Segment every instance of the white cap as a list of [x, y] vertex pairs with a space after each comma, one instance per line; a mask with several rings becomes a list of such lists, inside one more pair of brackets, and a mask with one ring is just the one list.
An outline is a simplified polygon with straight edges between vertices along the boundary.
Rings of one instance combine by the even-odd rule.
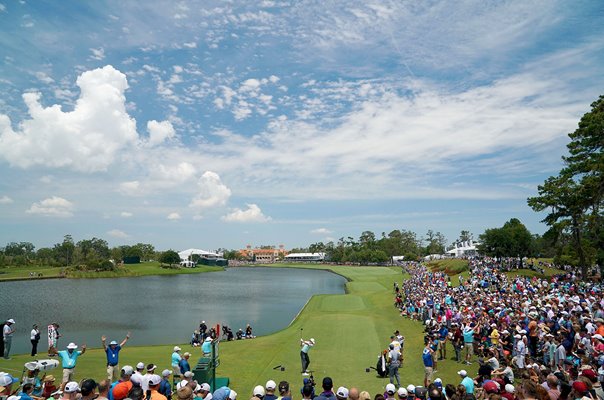
[[389, 394], [394, 394], [396, 391], [396, 387], [392, 384], [387, 384], [386, 387], [386, 392]]
[[12, 319], [8, 319], [7, 322], [13, 324], [15, 324], [15, 320], [11, 318]]
[[159, 375], [153, 374], [148, 378], [148, 384], [151, 385], [157, 385], [161, 383], [162, 379]]
[[167, 369], [164, 369], [162, 372], [162, 376], [165, 377], [170, 376], [172, 373], [172, 371]]
[[310, 342], [314, 345], [315, 343], [315, 339], [314, 338], [310, 338]]
[[128, 365], [126, 365], [121, 368], [121, 369], [125, 375], [132, 375], [134, 371], [132, 367]]
[[211, 391], [211, 388], [209, 384], [207, 383], [202, 383], [201, 386], [201, 390], [209, 392]]
[[264, 397], [265, 393], [265, 390], [263, 386], [261, 385], [257, 385], [253, 390], [253, 396], [259, 396]]
[[461, 370], [457, 372], [457, 374], [463, 377], [466, 377], [467, 375], [467, 371], [465, 370]]
[[183, 357], [189, 356], [192, 354], [188, 352], [185, 352], [183, 355]]
[[209, 337], [206, 337], [205, 341], [207, 342], [211, 342], [212, 340], [212, 338], [208, 336]]
[[20, 400], [21, 398], [21, 396], [20, 396], [12, 395], [14, 396], [10, 396], [6, 399], [9, 400]]
[[414, 394], [415, 392], [415, 386], [411, 384], [407, 386], [408, 395], [409, 394]]
[[408, 396], [408, 393], [406, 389], [402, 387], [398, 389], [398, 395], [402, 397], [404, 397]]
[[178, 346], [174, 346], [174, 347], [173, 351], [176, 352], [181, 351], [181, 348]]
[[336, 393], [337, 396], [343, 398], [348, 398], [349, 392], [347, 388], [343, 387], [339, 387]]
[[274, 390], [276, 388], [276, 384], [275, 381], [271, 380], [270, 380], [266, 382], [265, 387], [268, 390]]
[[195, 393], [197, 393], [201, 391], [201, 387], [198, 383], [194, 390]]
[[193, 377], [193, 373], [191, 371], [187, 371], [183, 374], [185, 378], [191, 378]]
[[130, 381], [135, 385], [140, 386], [142, 386], [141, 377], [143, 376], [139, 374], [133, 374], [131, 377]]
[[182, 380], [178, 382], [176, 386], [177, 390], [188, 385], [188, 381], [186, 379], [182, 379]]
[[138, 362], [136, 366], [136, 369], [139, 370], [145, 369], [145, 364], [142, 362]]
[[64, 389], [65, 393], [74, 393], [80, 391], [80, 388], [77, 382], [72, 382], [69, 382], [66, 384]]
[[67, 349], [76, 349], [79, 347], [74, 343], [72, 342], [67, 345]]
[[513, 393], [515, 392], [515, 388], [514, 385], [510, 384], [506, 384], [505, 387], [505, 391], [509, 393]]
[[230, 400], [234, 400], [236, 399], [237, 395], [236, 391], [235, 391], [231, 389], [228, 397]]

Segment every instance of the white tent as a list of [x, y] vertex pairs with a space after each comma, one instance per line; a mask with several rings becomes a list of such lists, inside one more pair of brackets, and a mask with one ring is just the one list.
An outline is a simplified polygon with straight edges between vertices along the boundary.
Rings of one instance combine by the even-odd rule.
[[201, 257], [210, 259], [215, 258], [219, 258], [222, 256], [221, 255], [200, 249], [196, 249], [192, 248], [188, 249], [178, 252], [179, 257], [184, 261], [185, 260], [189, 260], [189, 258], [193, 255], [200, 255]]

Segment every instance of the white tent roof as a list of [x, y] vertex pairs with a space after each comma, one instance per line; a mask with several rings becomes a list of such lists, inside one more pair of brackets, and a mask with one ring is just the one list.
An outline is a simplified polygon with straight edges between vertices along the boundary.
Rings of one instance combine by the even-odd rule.
[[192, 249], [188, 249], [178, 252], [178, 254], [182, 260], [186, 260], [189, 257], [194, 254], [201, 255], [212, 255], [217, 257], [218, 255], [215, 253], [207, 251], [201, 249], [197, 249], [191, 248]]

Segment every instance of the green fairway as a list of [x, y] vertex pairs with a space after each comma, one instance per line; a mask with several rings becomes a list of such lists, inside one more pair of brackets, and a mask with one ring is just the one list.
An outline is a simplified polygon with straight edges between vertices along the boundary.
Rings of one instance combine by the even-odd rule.
[[[423, 326], [418, 322], [401, 318], [393, 305], [393, 285], [395, 281], [401, 283], [404, 276], [399, 268], [303, 265], [307, 268], [329, 269], [349, 279], [346, 295], [318, 295], [311, 298], [296, 320], [287, 328], [271, 335], [254, 339], [220, 343], [221, 364], [216, 376], [228, 376], [231, 380], [231, 385], [243, 399], [249, 398], [254, 385], [265, 383], [269, 379], [290, 381], [295, 398], [299, 398], [299, 391], [302, 382], [299, 341], [301, 337], [305, 339], [316, 338], [317, 345], [310, 352], [310, 369], [314, 371], [318, 383], [326, 374], [333, 378], [335, 386], [355, 386], [374, 394], [383, 391], [389, 380], [376, 377], [375, 371], [365, 372], [365, 368], [374, 367], [380, 351], [386, 348], [390, 341], [390, 335], [398, 328], [406, 338], [403, 366], [400, 371], [402, 384], [420, 384], [423, 380], [423, 365], [421, 359], [421, 352], [423, 348]], [[156, 363], [162, 369], [168, 367], [173, 344], [162, 346], [132, 347], [127, 345], [120, 355], [120, 364], [135, 364], [140, 361]], [[78, 380], [85, 377], [102, 378], [105, 368], [104, 353], [99, 349], [100, 343], [88, 343], [94, 348], [79, 359], [76, 374]], [[456, 373], [463, 366], [451, 360], [439, 363], [437, 376], [447, 382], [459, 383]], [[30, 356], [15, 356], [11, 361], [0, 360], [0, 369], [9, 372], [20, 371]], [[182, 344], [183, 351], [192, 351], [192, 365], [200, 355], [200, 350]], [[478, 369], [475, 364], [463, 368], [473, 373]], [[278, 365], [285, 366], [285, 372], [272, 369]], [[449, 344], [448, 358], [455, 354]], [[70, 339], [66, 336], [63, 345]]]
[[121, 266], [113, 271], [79, 271], [72, 268], [68, 268], [41, 266], [13, 266], [0, 268], [0, 281], [7, 280], [36, 279], [38, 278], [30, 278], [30, 273], [41, 274], [43, 278], [59, 278], [63, 270], [67, 278], [111, 278], [136, 276], [159, 275], [191, 274], [224, 270], [223, 267], [204, 266], [200, 266], [193, 268], [186, 268], [182, 267], [176, 268], [162, 268], [160, 262], [151, 261], [138, 264], [129, 264]]

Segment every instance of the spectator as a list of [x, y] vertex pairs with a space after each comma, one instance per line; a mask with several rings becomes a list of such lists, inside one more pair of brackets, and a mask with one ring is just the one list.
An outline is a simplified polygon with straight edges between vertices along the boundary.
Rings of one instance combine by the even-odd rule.
[[324, 377], [322, 383], [323, 392], [317, 396], [315, 400], [333, 400], [335, 399], [335, 395], [332, 390], [333, 386], [333, 382], [331, 378], [329, 377]]
[[15, 331], [14, 325], [15, 323], [14, 319], [8, 319], [5, 323], [3, 330], [3, 337], [4, 349], [3, 356], [5, 360], [10, 360], [10, 353], [13, 335], [14, 335]]

